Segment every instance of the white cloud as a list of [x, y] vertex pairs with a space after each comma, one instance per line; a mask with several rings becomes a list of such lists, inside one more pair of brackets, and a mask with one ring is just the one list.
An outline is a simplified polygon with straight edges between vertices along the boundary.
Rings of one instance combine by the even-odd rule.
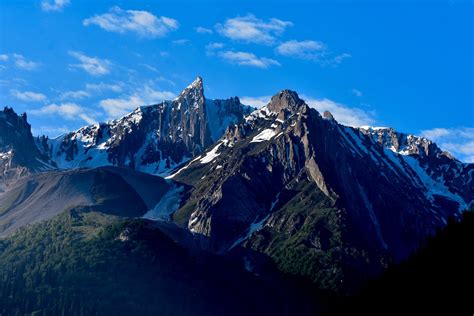
[[70, 131], [71, 129], [65, 126], [60, 127], [54, 126], [44, 126], [36, 127], [32, 126], [32, 134], [35, 135], [47, 135], [51, 137], [55, 137], [66, 133]]
[[209, 50], [222, 49], [225, 45], [223, 43], [217, 42], [212, 42], [206, 45], [206, 49]]
[[325, 44], [319, 41], [308, 40], [302, 41], [290, 40], [279, 45], [276, 49], [277, 53], [284, 56], [294, 57], [304, 59], [315, 59], [320, 58], [321, 54], [325, 52], [327, 48]]
[[443, 137], [449, 136], [449, 135], [453, 132], [445, 128], [435, 128], [433, 129], [427, 130], [423, 130], [421, 133], [422, 136], [434, 141], [438, 140]]
[[149, 86], [145, 86], [143, 90], [142, 90], [140, 94], [143, 99], [145, 104], [150, 104], [159, 102], [164, 100], [168, 100], [173, 98], [177, 95], [175, 93], [168, 91], [155, 90]]
[[462, 161], [467, 162], [474, 163], [474, 127], [459, 127], [455, 128], [435, 128], [421, 131], [421, 135], [437, 143], [439, 147], [452, 153], [454, 156]]
[[246, 52], [237, 51], [223, 51], [219, 53], [220, 57], [228, 62], [243, 66], [248, 66], [265, 69], [271, 66], [280, 66], [280, 63], [277, 61], [272, 59], [261, 57], [257, 57], [255, 54]]
[[271, 96], [267, 96], [253, 97], [243, 96], [245, 97], [241, 97], [240, 100], [242, 104], [249, 105], [258, 108], [262, 107], [268, 104], [271, 99]]
[[25, 91], [11, 90], [10, 93], [16, 98], [22, 101], [29, 102], [39, 102], [44, 101], [48, 98], [43, 94], [30, 91]]
[[100, 101], [100, 105], [109, 116], [109, 118], [117, 118], [125, 115], [136, 108], [144, 105], [155, 104], [164, 100], [168, 100], [174, 98], [175, 94], [171, 92], [167, 91], [163, 91], [155, 90], [147, 85], [141, 90], [137, 91], [131, 95], [123, 96], [119, 98], [110, 98]]
[[9, 57], [8, 55], [4, 54], [0, 54], [0, 61], [8, 61]]
[[63, 8], [70, 3], [70, 0], [42, 0], [41, 5], [42, 10], [45, 11], [62, 11]]
[[64, 118], [71, 120], [77, 120], [78, 118], [84, 121], [88, 124], [97, 124], [93, 117], [95, 116], [90, 113], [84, 108], [79, 105], [75, 103], [63, 103], [61, 104], [50, 104], [40, 108], [36, 109], [30, 111], [31, 114], [40, 116], [43, 115], [58, 115]]
[[87, 92], [82, 90], [78, 90], [74, 91], [66, 91], [62, 93], [61, 94], [59, 97], [61, 100], [70, 99], [81, 99], [89, 97], [91, 95]]
[[166, 36], [170, 31], [176, 30], [179, 26], [178, 20], [162, 16], [158, 17], [147, 11], [128, 10], [124, 10], [117, 6], [110, 8], [109, 12], [101, 15], [96, 15], [83, 21], [83, 26], [96, 25], [109, 32], [124, 33], [135, 33], [142, 37], [154, 38]]
[[31, 61], [26, 59], [23, 55], [19, 54], [13, 54], [14, 62], [14, 63], [16, 67], [21, 69], [30, 71], [39, 68], [41, 64], [40, 63]]
[[180, 39], [172, 41], [173, 44], [178, 45], [185, 45], [190, 43], [191, 41], [188, 39]]
[[205, 47], [207, 56], [213, 56], [217, 53], [215, 52], [221, 49], [224, 48], [225, 45], [223, 43], [217, 42], [209, 42]]
[[267, 21], [262, 20], [257, 18], [251, 14], [246, 15], [246, 16], [227, 19], [224, 24], [216, 24], [215, 29], [216, 27], [217, 32], [224, 36], [233, 40], [241, 41], [249, 43], [268, 44], [273, 44], [278, 36], [284, 32], [286, 28], [293, 25], [291, 22], [281, 20], [274, 18], [272, 18]]
[[335, 66], [341, 64], [345, 59], [353, 57], [351, 55], [347, 53], [343, 53], [343, 54], [338, 55], [332, 58], [328, 59], [324, 62], [325, 64]]
[[110, 71], [111, 62], [106, 59], [100, 59], [96, 57], [90, 57], [85, 55], [81, 52], [77, 51], [70, 51], [68, 54], [75, 58], [81, 63], [77, 64], [70, 64], [69, 67], [74, 68], [78, 68], [82, 69], [88, 73], [95, 76], [99, 76], [104, 75], [109, 73]]
[[280, 55], [288, 57], [307, 60], [311, 60], [319, 63], [323, 65], [330, 65], [334, 66], [338, 65], [343, 62], [344, 59], [351, 57], [351, 55], [346, 53], [335, 55], [330, 51], [325, 43], [318, 41], [310, 40], [298, 41], [294, 40], [290, 40], [282, 43], [276, 48], [276, 52]]
[[359, 90], [354, 88], [354, 89], [351, 90], [351, 91], [355, 96], [359, 97], [363, 96], [363, 93]]
[[143, 100], [139, 97], [135, 95], [122, 98], [111, 98], [105, 99], [100, 101], [100, 105], [106, 112], [110, 118], [117, 118], [122, 116], [128, 113], [134, 109], [140, 106], [144, 105]]
[[84, 86], [86, 86], [86, 90], [96, 92], [102, 93], [108, 91], [117, 92], [117, 93], [122, 91], [122, 84], [109, 84], [101, 82], [102, 83], [94, 84], [89, 84], [89, 83]]
[[211, 29], [199, 26], [195, 28], [196, 32], [200, 34], [212, 34], [213, 32], [213, 30]]
[[344, 125], [356, 127], [358, 126], [371, 125], [375, 122], [372, 112], [365, 111], [359, 108], [351, 107], [336, 102], [326, 98], [321, 99], [317, 99], [309, 97], [304, 96], [302, 97], [309, 106], [314, 108], [322, 114], [325, 110], [331, 112], [336, 120], [340, 123]]

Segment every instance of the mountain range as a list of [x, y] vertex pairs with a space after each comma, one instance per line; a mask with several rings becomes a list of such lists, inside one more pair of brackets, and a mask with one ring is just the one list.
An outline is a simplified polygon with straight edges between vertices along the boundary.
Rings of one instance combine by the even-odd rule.
[[[474, 203], [474, 165], [461, 162], [426, 138], [398, 132], [389, 127], [350, 127], [339, 124], [330, 112], [319, 113], [291, 90], [283, 90], [275, 94], [268, 104], [258, 109], [242, 104], [237, 97], [221, 100], [205, 98], [202, 78], [198, 77], [173, 100], [140, 107], [120, 119], [84, 127], [52, 139], [44, 136], [33, 137], [26, 114], [18, 116], [10, 107], [0, 112], [0, 236], [8, 239], [34, 224], [52, 221], [65, 212], [98, 213], [115, 218], [141, 219], [188, 251], [225, 258], [242, 267], [250, 274], [264, 279], [276, 273], [303, 279], [321, 290], [344, 295], [357, 292], [367, 280], [378, 276], [392, 264], [398, 264], [414, 253], [451, 218], [458, 219]], [[126, 232], [122, 230], [120, 237], [126, 240]]]

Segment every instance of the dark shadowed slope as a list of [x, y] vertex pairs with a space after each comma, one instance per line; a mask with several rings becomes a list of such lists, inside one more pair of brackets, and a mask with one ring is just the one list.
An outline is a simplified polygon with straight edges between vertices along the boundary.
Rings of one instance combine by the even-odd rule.
[[435, 237], [430, 239], [425, 247], [398, 266], [392, 266], [380, 279], [374, 280], [358, 295], [349, 299], [339, 308], [334, 308], [333, 315], [361, 314], [368, 315], [401, 314], [438, 315], [472, 315], [474, 311], [474, 291], [472, 287], [474, 280], [474, 260], [472, 254], [474, 242], [474, 212], [465, 212], [460, 222], [450, 221], [447, 226], [438, 232]]

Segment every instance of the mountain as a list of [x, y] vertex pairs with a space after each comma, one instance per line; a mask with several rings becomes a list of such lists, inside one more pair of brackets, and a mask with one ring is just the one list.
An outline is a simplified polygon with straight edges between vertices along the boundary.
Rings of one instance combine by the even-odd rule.
[[202, 151], [221, 137], [227, 126], [238, 122], [251, 111], [250, 107], [242, 105], [237, 97], [224, 100], [214, 100], [205, 98], [202, 79], [199, 77], [182, 91], [176, 99], [149, 106], [143, 106], [122, 118], [105, 123], [87, 126], [49, 141], [48, 152], [59, 168], [66, 169], [84, 167], [91, 168], [101, 166], [112, 165], [136, 170], [153, 174], [164, 174], [171, 169]]
[[[400, 153], [387, 148], [388, 143], [379, 141], [371, 132], [341, 125], [336, 122], [330, 113], [321, 114], [311, 108], [292, 91], [284, 90], [272, 97], [269, 104], [246, 117], [244, 122], [230, 127], [216, 144], [167, 178], [192, 186], [189, 196], [172, 216], [173, 220], [179, 227], [189, 230], [204, 248], [222, 254], [242, 251], [247, 266], [258, 265], [258, 254], [269, 256], [282, 271], [308, 278], [327, 289], [349, 291], [356, 289], [363, 281], [382, 272], [390, 262], [399, 262], [415, 251], [427, 237], [446, 224], [448, 217], [459, 217], [472, 201], [473, 195], [468, 193], [473, 188], [472, 165], [463, 164], [444, 154], [430, 142], [427, 146], [429, 151]], [[437, 166], [437, 171], [449, 169], [452, 164], [460, 166], [464, 180], [444, 178], [438, 176], [426, 166]]]
[[0, 111], [0, 180], [13, 178], [36, 171], [53, 169], [55, 165], [47, 156], [40, 152], [36, 145], [31, 132], [31, 126], [27, 121], [27, 117], [26, 113], [19, 116], [11, 108], [6, 107]]
[[[443, 184], [436, 188], [431, 188], [443, 191], [447, 190], [460, 196], [465, 200], [473, 199], [474, 193], [474, 186], [472, 185], [473, 177], [474, 164], [463, 163], [456, 159], [449, 153], [439, 148], [437, 144], [426, 138], [410, 134], [400, 133], [391, 128], [379, 127], [371, 127], [365, 126], [358, 129], [363, 133], [367, 135], [380, 144], [389, 149], [403, 156], [409, 156], [415, 159], [417, 163], [412, 163], [412, 169], [416, 172], [420, 172], [419, 177], [427, 179], [424, 184], [429, 185], [426, 181]], [[409, 157], [404, 159], [410, 161]]]
[[[0, 257], [8, 267], [0, 275], [14, 280], [2, 292], [14, 298], [14, 289], [28, 290], [18, 295], [21, 302], [41, 302], [48, 292], [75, 284], [70, 291], [84, 291], [80, 282], [91, 276], [110, 286], [110, 290], [130, 284], [143, 299], [176, 302], [163, 288], [157, 289], [147, 281], [165, 282], [176, 294], [196, 283], [204, 293], [208, 289], [200, 283], [204, 277], [214, 282], [209, 293], [216, 293], [223, 276], [237, 273], [238, 277], [229, 281], [234, 290], [216, 295], [221, 302], [235, 303], [231, 296], [249, 298], [244, 289], [286, 288], [288, 279], [299, 280], [294, 293], [305, 293], [314, 299], [320, 292], [343, 295], [356, 293], [369, 279], [377, 277], [391, 265], [402, 262], [421, 247], [440, 228], [445, 226], [450, 218], [460, 219], [463, 211], [474, 205], [473, 165], [460, 162], [428, 139], [398, 132], [389, 128], [366, 127], [354, 128], [339, 124], [329, 112], [321, 114], [306, 104], [295, 91], [283, 90], [273, 96], [267, 105], [252, 112], [237, 99], [211, 100], [204, 97], [203, 81], [199, 77], [174, 100], [139, 108], [120, 119], [82, 128], [54, 139], [43, 137], [33, 138], [25, 115], [18, 116], [8, 107], [0, 115], [0, 150], [3, 176], [0, 180], [0, 234], [6, 241], [0, 244]], [[44, 292], [34, 294], [25, 277], [41, 279], [34, 274], [41, 269], [36, 259], [24, 266], [12, 264], [13, 257], [26, 255], [21, 250], [34, 251], [34, 258], [42, 256], [35, 248], [51, 251], [41, 283], [62, 279]], [[112, 282], [122, 267], [134, 275], [142, 265], [152, 274], [162, 265], [171, 266], [173, 261], [165, 258], [176, 251], [189, 251], [190, 256], [176, 266], [178, 273], [166, 268], [150, 279], [140, 274], [143, 287], [124, 276], [118, 283]], [[48, 301], [37, 309], [47, 311], [60, 305], [62, 312], [71, 311], [81, 300], [95, 306], [91, 297], [60, 296], [60, 301]], [[127, 246], [129, 231], [121, 222], [132, 223], [134, 233], [146, 235], [146, 240]], [[281, 300], [294, 290], [262, 296], [253, 292], [251, 296], [264, 302]], [[124, 260], [112, 265], [114, 271], [94, 273], [94, 267], [113, 260]], [[185, 292], [186, 305], [208, 299], [193, 292]], [[131, 291], [117, 291], [108, 302], [111, 311], [121, 295], [131, 295]], [[215, 278], [198, 266], [202, 260], [218, 273]], [[180, 286], [173, 287], [169, 279], [162, 280], [169, 272]], [[78, 262], [83, 252], [93, 255], [88, 262]], [[68, 237], [62, 249], [62, 240], [48, 238], [55, 235]], [[251, 275], [252, 282], [239, 283], [239, 278]], [[42, 237], [29, 244], [27, 239], [37, 234]], [[255, 303], [257, 314], [262, 312], [260, 303]], [[63, 264], [73, 270], [55, 269]], [[56, 256], [68, 258], [58, 264]], [[84, 268], [79, 276], [70, 272]], [[149, 311], [133, 305], [132, 310]], [[257, 287], [258, 281], [266, 284], [263, 288]], [[25, 310], [37, 304], [26, 303]], [[328, 303], [324, 298], [316, 306]]]
[[96, 169], [60, 170], [35, 173], [4, 183], [3, 190], [0, 194], [0, 237], [9, 236], [21, 227], [50, 219], [67, 210], [93, 210], [122, 217], [140, 217], [144, 215], [158, 203], [171, 187], [166, 181], [161, 178], [146, 174], [114, 167], [101, 167]]

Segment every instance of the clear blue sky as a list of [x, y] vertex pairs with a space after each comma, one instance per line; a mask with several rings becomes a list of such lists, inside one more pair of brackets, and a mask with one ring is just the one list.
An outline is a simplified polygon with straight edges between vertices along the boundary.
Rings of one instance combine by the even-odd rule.
[[472, 1], [319, 1], [308, 2], [242, 1], [238, 4], [230, 1], [113, 1], [57, 0], [20, 1], [2, 0], [0, 4], [0, 104], [28, 114], [36, 134], [43, 133], [53, 136], [86, 124], [118, 117], [139, 105], [172, 98], [198, 75], [203, 76], [206, 96], [212, 98], [225, 98], [237, 95], [247, 103], [260, 104], [281, 89], [288, 88], [295, 90], [317, 109], [330, 109], [339, 121], [347, 124], [389, 126], [401, 131], [429, 136], [464, 161], [474, 161], [474, 14]]

